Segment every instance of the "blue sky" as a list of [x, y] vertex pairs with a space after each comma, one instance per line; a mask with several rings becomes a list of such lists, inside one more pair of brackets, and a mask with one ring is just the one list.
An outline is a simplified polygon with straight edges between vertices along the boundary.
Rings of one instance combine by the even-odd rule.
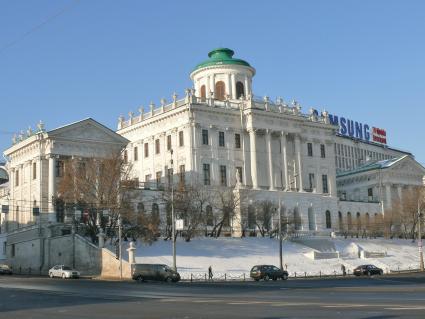
[[162, 97], [170, 99], [174, 90], [182, 96], [185, 88], [191, 86], [189, 73], [196, 64], [205, 59], [210, 49], [223, 46], [231, 48], [236, 52], [235, 56], [246, 60], [257, 69], [253, 89], [256, 95], [282, 96], [286, 100], [298, 99], [305, 111], [313, 107], [386, 129], [390, 145], [411, 151], [421, 163], [425, 165], [425, 153], [423, 128], [425, 115], [425, 1], [343, 1], [220, 1], [104, 1], [66, 0], [44, 1], [14, 1], [0, 0], [0, 150], [9, 147], [12, 133], [36, 124], [41, 118], [49, 129], [90, 116], [115, 130], [118, 116], [154, 101], [157, 105]]

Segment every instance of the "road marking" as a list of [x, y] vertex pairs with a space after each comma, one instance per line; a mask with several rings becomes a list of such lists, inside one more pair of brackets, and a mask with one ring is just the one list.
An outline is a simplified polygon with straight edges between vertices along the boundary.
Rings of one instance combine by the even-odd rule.
[[414, 306], [412, 307], [399, 307], [383, 308], [386, 310], [401, 310], [399, 311], [406, 310], [425, 310], [425, 307], [421, 306], [414, 307]]

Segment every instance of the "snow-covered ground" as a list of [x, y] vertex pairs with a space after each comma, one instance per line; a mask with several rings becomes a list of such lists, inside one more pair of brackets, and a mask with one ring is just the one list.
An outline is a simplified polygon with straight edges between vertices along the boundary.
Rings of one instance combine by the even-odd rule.
[[[302, 244], [289, 241], [284, 242], [283, 251], [283, 259], [290, 276], [294, 276], [296, 271], [297, 276], [312, 276], [322, 274], [322, 275], [341, 274], [341, 264], [345, 264], [347, 271], [351, 272], [357, 266], [363, 264], [373, 264], [381, 268], [386, 272], [393, 270], [405, 270], [418, 268], [418, 250], [417, 243], [413, 243], [409, 240], [359, 239], [338, 239], [325, 239], [333, 242], [336, 250], [340, 252], [340, 258], [319, 260], [313, 260], [305, 255], [315, 249]], [[249, 272], [252, 266], [258, 264], [270, 264], [279, 265], [278, 240], [266, 238], [221, 238], [217, 239], [205, 238], [196, 238], [189, 242], [177, 240], [177, 267], [183, 278], [203, 279], [208, 270], [208, 266], [212, 267], [215, 278], [223, 278], [225, 273], [227, 279], [249, 277]], [[158, 263], [172, 265], [172, 247], [170, 241], [160, 240], [151, 245], [137, 243], [136, 258], [136, 263]], [[377, 258], [360, 259], [358, 254], [361, 250], [386, 253], [387, 257]]]

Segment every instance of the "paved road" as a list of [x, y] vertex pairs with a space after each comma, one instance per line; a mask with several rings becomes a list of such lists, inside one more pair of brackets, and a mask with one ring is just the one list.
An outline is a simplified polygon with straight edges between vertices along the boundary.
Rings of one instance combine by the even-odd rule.
[[386, 277], [307, 280], [298, 279], [283, 282], [209, 283], [179, 283], [175, 284], [157, 283], [116, 282], [89, 280], [66, 280], [35, 277], [0, 276], [0, 318], [52, 318], [56, 319], [71, 318], [105, 319], [114, 318], [267, 318], [370, 318], [425, 318], [425, 275], [399, 275]]

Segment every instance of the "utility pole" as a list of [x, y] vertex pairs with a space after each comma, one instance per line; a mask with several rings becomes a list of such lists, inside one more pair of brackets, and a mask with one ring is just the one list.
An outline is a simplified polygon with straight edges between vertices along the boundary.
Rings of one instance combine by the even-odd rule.
[[278, 228], [279, 234], [279, 252], [280, 268], [283, 272], [283, 255], [282, 250], [283, 246], [282, 235], [281, 218], [281, 199], [279, 196], [279, 203], [278, 208], [279, 212], [279, 224]]
[[424, 271], [424, 267], [423, 250], [422, 243], [421, 224], [421, 217], [422, 217], [420, 209], [420, 197], [418, 200], [418, 247], [419, 251], [420, 267], [420, 271], [422, 272]]
[[119, 213], [118, 218], [118, 227], [119, 235], [118, 233], [119, 239], [119, 252], [120, 270], [120, 277], [121, 281], [123, 277], [122, 262], [122, 223], [121, 216]]
[[172, 240], [173, 260], [173, 270], [177, 272], [176, 261], [176, 243], [175, 228], [175, 224], [174, 203], [174, 182], [173, 155], [173, 149], [171, 149], [171, 177], [170, 175], [171, 183], [171, 209], [172, 229]]

